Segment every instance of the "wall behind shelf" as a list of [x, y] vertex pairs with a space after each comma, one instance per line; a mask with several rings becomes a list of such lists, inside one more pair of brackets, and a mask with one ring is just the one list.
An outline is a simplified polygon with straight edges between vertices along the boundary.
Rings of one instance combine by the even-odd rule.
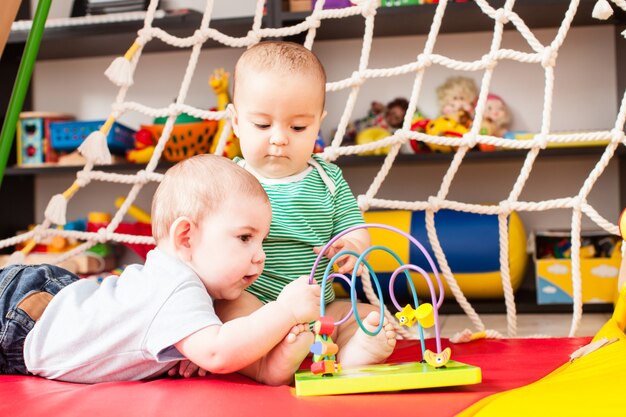
[[[612, 128], [615, 120], [617, 108], [614, 26], [572, 27], [558, 57], [552, 123], [552, 131]], [[39, 110], [71, 112], [83, 119], [106, 118], [118, 91], [102, 74], [114, 57], [93, 58], [39, 61], [36, 66], [34, 80], [34, 109]], [[540, 65], [502, 61], [493, 76], [491, 91], [503, 97], [513, 112], [513, 129], [535, 131], [540, 128], [543, 97], [544, 75]], [[189, 50], [142, 55], [135, 76], [135, 84], [129, 91], [126, 99], [157, 107], [165, 107], [175, 99], [186, 67]], [[212, 69], [222, 66], [231, 72], [242, 49], [238, 48], [203, 49], [187, 98], [187, 103], [202, 108], [216, 106], [216, 99], [207, 82]], [[336, 40], [315, 43], [314, 49], [326, 67], [329, 81], [336, 81], [350, 76], [357, 67], [361, 40]], [[375, 69], [412, 62], [423, 47], [425, 36], [375, 38], [369, 66]], [[387, 102], [398, 96], [409, 97], [414, 76], [404, 75], [398, 77], [368, 80], [362, 89], [352, 118], [364, 117], [372, 100]], [[492, 33], [441, 34], [434, 52], [462, 60], [478, 60], [488, 49]], [[480, 83], [482, 73], [462, 73], [433, 65], [426, 73], [418, 106], [430, 118], [438, 114], [436, 90], [450, 75], [468, 75]], [[323, 126], [323, 134], [328, 142], [331, 138], [331, 132], [338, 124], [348, 95], [345, 91], [329, 93], [327, 101], [328, 115]], [[520, 35], [512, 31], [505, 31], [503, 47], [529, 51]], [[134, 127], [150, 121], [145, 115], [127, 113], [122, 120]], [[538, 39], [546, 45], [553, 37], [556, 29], [534, 30]]]
[[[558, 58], [552, 130], [610, 129], [614, 123], [617, 110], [617, 95], [613, 26], [573, 27]], [[41, 61], [37, 63], [34, 80], [34, 105], [36, 110], [73, 112], [81, 119], [106, 118], [118, 91], [102, 74], [113, 57]], [[491, 91], [502, 96], [511, 107], [514, 115], [513, 130], [539, 130], [543, 99], [543, 72], [538, 64], [523, 64], [506, 61], [500, 64], [493, 79]], [[165, 107], [175, 98], [190, 52], [176, 52], [142, 55], [135, 78], [136, 84], [131, 88], [127, 99], [151, 106]], [[513, 185], [522, 161], [489, 162], [468, 163], [458, 181], [454, 183], [451, 198], [474, 202], [504, 199]], [[580, 188], [584, 175], [591, 170], [597, 158], [571, 157], [540, 162], [531, 177], [531, 182], [521, 198], [532, 201], [556, 197], [551, 190], [559, 188], [559, 197], [570, 195]], [[406, 199], [408, 194], [420, 198], [436, 191], [448, 163], [396, 166], [380, 194], [384, 197]], [[199, 107], [215, 107], [216, 100], [207, 82], [210, 72], [220, 65], [231, 71], [242, 49], [220, 48], [203, 50], [188, 96], [187, 103]], [[360, 39], [317, 42], [314, 47], [327, 69], [330, 82], [349, 76], [358, 64]], [[386, 67], [411, 62], [423, 47], [425, 36], [375, 39], [370, 68]], [[477, 59], [488, 50], [492, 33], [440, 34], [434, 52], [464, 60]], [[355, 118], [365, 114], [372, 100], [389, 101], [398, 96], [408, 96], [414, 78], [407, 75], [390, 79], [368, 81], [362, 91], [354, 113]], [[610, 221], [616, 221], [619, 214], [617, 167], [613, 161], [592, 194], [594, 207]], [[435, 88], [454, 72], [434, 65], [427, 71], [419, 104], [420, 109], [429, 117], [437, 113]], [[72, 181], [73, 176], [37, 177], [36, 213], [42, 214], [50, 196], [65, 189]], [[553, 227], [569, 228], [570, 213], [552, 212], [523, 215], [528, 229]], [[328, 115], [323, 127], [325, 136], [329, 141], [331, 130], [338, 124], [348, 92], [330, 93], [327, 102]], [[365, 191], [373, 179], [378, 167], [347, 167], [346, 176], [357, 193]], [[91, 210], [93, 205], [102, 206], [113, 200], [120, 191], [110, 190], [95, 182], [91, 187], [99, 187], [99, 204], [89, 198], [77, 201], [69, 210]], [[514, 32], [505, 32], [504, 47], [525, 50], [521, 37]], [[128, 114], [121, 120], [134, 127], [150, 122], [144, 115]], [[544, 44], [554, 37], [556, 28], [533, 31]], [[480, 81], [480, 73], [466, 74]], [[87, 189], [80, 194], [94, 196]], [[142, 205], [149, 208], [149, 197]], [[558, 167], [558, 176], [550, 170]]]

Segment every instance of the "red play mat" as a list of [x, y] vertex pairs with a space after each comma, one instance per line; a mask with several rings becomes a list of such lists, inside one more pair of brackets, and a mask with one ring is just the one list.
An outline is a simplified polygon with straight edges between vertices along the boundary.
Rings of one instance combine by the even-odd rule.
[[[591, 338], [557, 338], [553, 339], [527, 339], [481, 340], [465, 344], [451, 345], [454, 360], [481, 367], [483, 382], [477, 385], [375, 394], [364, 394], [320, 397], [296, 397], [289, 386], [271, 387], [261, 385], [239, 375], [213, 375], [201, 378], [181, 379], [163, 379], [146, 382], [123, 382], [86, 385], [51, 381], [35, 377], [0, 376], [0, 416], [21, 417], [52, 416], [75, 417], [122, 416], [163, 417], [244, 416], [265, 417], [295, 416], [299, 417], [348, 416], [371, 416], [388, 417], [406, 415], [452, 416], [484, 397], [536, 381], [567, 361], [570, 353], [589, 342]], [[420, 358], [418, 341], [400, 341], [389, 362], [413, 361]], [[429, 339], [427, 346], [434, 350], [434, 342]], [[446, 339], [443, 347], [450, 345]]]

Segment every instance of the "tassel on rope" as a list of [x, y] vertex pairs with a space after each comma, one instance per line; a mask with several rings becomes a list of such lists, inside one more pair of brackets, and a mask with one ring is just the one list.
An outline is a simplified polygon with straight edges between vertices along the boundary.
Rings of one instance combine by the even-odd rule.
[[598, 0], [595, 5], [592, 12], [592, 17], [601, 20], [605, 20], [609, 18], [613, 13], [612, 8], [607, 0]]
[[75, 181], [65, 192], [53, 196], [47, 206], [44, 213], [45, 217], [52, 223], [59, 225], [66, 225], [66, 217], [67, 201], [80, 189], [80, 185]]
[[115, 120], [113, 116], [110, 116], [99, 130], [91, 133], [78, 148], [79, 153], [95, 165], [107, 165], [112, 163], [112, 158], [107, 143], [107, 136]]
[[20, 250], [16, 251], [11, 254], [7, 262], [4, 266], [12, 265], [17, 264], [24, 264], [26, 257], [33, 249], [36, 245], [36, 241], [32, 239]]
[[113, 84], [119, 87], [130, 87], [134, 82], [133, 78], [131, 62], [134, 55], [141, 46], [136, 40], [123, 57], [117, 57], [105, 71], [105, 74]]

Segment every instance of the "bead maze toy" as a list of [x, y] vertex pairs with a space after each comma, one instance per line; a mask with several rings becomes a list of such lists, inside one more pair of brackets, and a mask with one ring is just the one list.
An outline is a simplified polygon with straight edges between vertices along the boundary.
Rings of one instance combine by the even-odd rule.
[[[474, 384], [481, 382], [481, 372], [480, 368], [451, 360], [451, 348], [442, 349], [438, 316], [438, 311], [444, 299], [442, 283], [433, 260], [420, 242], [410, 235], [394, 227], [382, 224], [366, 224], [349, 228], [333, 238], [318, 255], [310, 276], [310, 283], [314, 282], [315, 273], [319, 262], [333, 243], [349, 232], [360, 228], [385, 229], [402, 235], [421, 251], [434, 274], [438, 287], [433, 286], [433, 281], [425, 270], [414, 264], [403, 264], [399, 256], [384, 246], [372, 246], [360, 254], [350, 251], [341, 251], [334, 256], [325, 271], [322, 283], [322, 293], [333, 278], [340, 278], [349, 284], [352, 309], [347, 315], [337, 322], [331, 317], [325, 315], [325, 303], [323, 298], [320, 307], [320, 318], [314, 325], [315, 339], [311, 349], [313, 360], [310, 371], [302, 370], [297, 372], [295, 376], [296, 396], [307, 396], [402, 390]], [[401, 325], [409, 327], [417, 325], [421, 346], [422, 359], [412, 362], [370, 365], [343, 370], [337, 360], [338, 346], [332, 341], [331, 336], [335, 327], [347, 321], [353, 313], [361, 330], [371, 337], [376, 335], [384, 328], [382, 319], [374, 332], [366, 328], [357, 313], [355, 284], [358, 270], [361, 264], [368, 270], [380, 300], [380, 318], [384, 317], [385, 304], [380, 284], [374, 271], [366, 259], [369, 253], [375, 251], [383, 251], [392, 256], [400, 266], [393, 272], [389, 284], [389, 295], [393, 304], [398, 311], [395, 315]], [[413, 303], [401, 307], [396, 299], [393, 288], [395, 280], [402, 272], [405, 276], [412, 293]], [[346, 255], [358, 257], [351, 278], [339, 273], [329, 273], [336, 260]], [[416, 290], [408, 271], [419, 273], [427, 282], [430, 292], [430, 302], [419, 303]], [[423, 328], [434, 327], [435, 333], [436, 352], [426, 349]]]

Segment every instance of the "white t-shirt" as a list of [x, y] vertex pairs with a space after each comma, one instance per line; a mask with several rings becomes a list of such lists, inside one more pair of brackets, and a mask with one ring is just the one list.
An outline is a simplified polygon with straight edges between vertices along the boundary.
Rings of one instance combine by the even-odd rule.
[[199, 278], [187, 265], [156, 248], [148, 253], [145, 266], [133, 265], [127, 267], [121, 275], [107, 277], [99, 284], [90, 280], [80, 280], [63, 289], [53, 298], [40, 319], [26, 338], [24, 349], [25, 364], [29, 372], [45, 378], [84, 383], [145, 379], [158, 376], [173, 366], [173, 362], [184, 358], [173, 345], [182, 339], [205, 327], [222, 324], [214, 310], [212, 300]]

